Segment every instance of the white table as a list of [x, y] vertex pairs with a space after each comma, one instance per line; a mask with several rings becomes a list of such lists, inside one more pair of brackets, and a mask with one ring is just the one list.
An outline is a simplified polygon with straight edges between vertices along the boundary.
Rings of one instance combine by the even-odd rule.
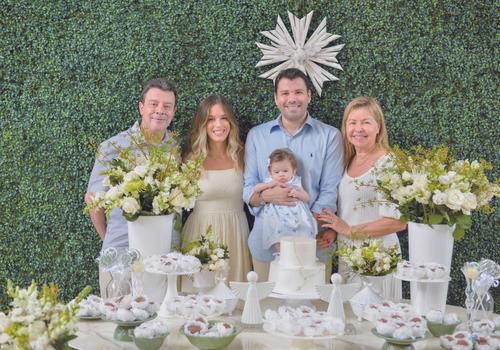
[[[370, 331], [372, 327], [371, 323], [367, 321], [358, 322], [353, 315], [350, 306], [346, 303], [345, 308], [347, 323], [351, 323], [356, 327], [357, 335], [347, 335], [331, 340], [318, 341], [300, 340], [294, 340], [270, 335], [262, 330], [262, 327], [253, 329], [244, 329], [235, 339], [227, 349], [261, 350], [298, 349], [361, 350], [380, 350], [385, 340], [372, 335]], [[113, 332], [116, 326], [114, 323], [101, 321], [82, 321], [78, 323], [79, 329], [78, 336], [75, 340], [71, 341], [69, 345], [77, 349], [86, 350], [92, 350], [137, 349], [134, 343], [117, 341], [113, 339]], [[161, 349], [180, 349], [197, 349], [189, 343], [185, 336], [179, 333], [179, 329], [185, 321], [181, 319], [167, 319], [169, 326], [170, 333]], [[438, 338], [427, 338], [429, 339], [413, 343], [415, 349], [440, 349]], [[276, 309], [279, 305], [284, 304], [282, 300], [268, 298], [263, 301], [261, 305], [263, 311], [269, 308]], [[446, 312], [455, 312], [463, 321], [465, 318], [465, 309], [454, 306], [447, 306]], [[326, 310], [327, 304], [321, 301], [314, 301], [314, 305], [320, 310]], [[225, 318], [239, 321], [241, 311], [236, 310], [235, 316]]]

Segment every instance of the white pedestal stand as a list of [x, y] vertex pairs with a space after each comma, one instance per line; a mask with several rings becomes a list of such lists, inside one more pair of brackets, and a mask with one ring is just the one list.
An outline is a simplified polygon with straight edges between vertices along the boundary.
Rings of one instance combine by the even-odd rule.
[[156, 271], [145, 270], [151, 273], [162, 275], [167, 275], [167, 290], [165, 296], [158, 312], [158, 316], [164, 318], [171, 318], [178, 317], [173, 313], [168, 310], [168, 304], [174, 300], [178, 296], [177, 283], [178, 276], [191, 275], [198, 271], [181, 272], [163, 273], [159, 273]]

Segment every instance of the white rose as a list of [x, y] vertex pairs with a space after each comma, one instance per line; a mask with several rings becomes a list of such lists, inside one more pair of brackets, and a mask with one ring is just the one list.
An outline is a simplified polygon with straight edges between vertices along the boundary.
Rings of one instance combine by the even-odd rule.
[[471, 210], [472, 210], [476, 209], [477, 205], [477, 200], [476, 196], [472, 193], [468, 192], [470, 193], [467, 193], [463, 196], [465, 197], [462, 209], [462, 212], [467, 215], [471, 215]]
[[384, 267], [385, 272], [386, 271], [390, 269], [390, 265], [388, 264], [384, 264], [383, 269]]
[[439, 176], [438, 181], [443, 184], [450, 184], [455, 176], [456, 174], [456, 172], [454, 171], [449, 171], [447, 174]]
[[129, 214], [134, 214], [140, 210], [140, 206], [138, 202], [135, 198], [129, 197], [125, 198], [124, 198], [122, 202], [121, 207], [123, 211]]
[[148, 169], [146, 165], [139, 165], [134, 168], [134, 172], [140, 177], [143, 178], [147, 172]]
[[474, 169], [479, 169], [480, 165], [480, 163], [476, 160], [474, 160], [471, 164], [471, 168]]
[[217, 261], [219, 259], [217, 255], [213, 254], [215, 255], [211, 255], [210, 257], [212, 261]]
[[147, 185], [154, 186], [156, 185], [155, 181], [156, 182], [153, 177], [154, 176], [149, 175], [144, 178], [144, 183]]
[[432, 198], [433, 203], [437, 205], [444, 205], [446, 202], [446, 193], [440, 191], [436, 189]]
[[209, 270], [216, 270], [216, 265], [212, 263], [213, 264], [209, 264]]
[[224, 256], [224, 250], [219, 248], [218, 250], [217, 248], [217, 255], [219, 258], [223, 258]]
[[118, 186], [112, 186], [114, 187], [110, 187], [110, 189], [106, 192], [105, 197], [108, 200], [116, 200], [122, 193], [122, 189]]
[[465, 200], [465, 197], [463, 193], [456, 189], [449, 189], [447, 192], [446, 203], [445, 203], [447, 207], [451, 209], [456, 211], [461, 210], [462, 207]]
[[426, 190], [428, 181], [427, 180], [427, 175], [425, 174], [413, 174], [413, 186], [415, 189], [423, 191]]
[[136, 177], [137, 179], [137, 174], [133, 173], [135, 172], [130, 172], [126, 174], [125, 175], [123, 181], [125, 183], [127, 183], [135, 179]]

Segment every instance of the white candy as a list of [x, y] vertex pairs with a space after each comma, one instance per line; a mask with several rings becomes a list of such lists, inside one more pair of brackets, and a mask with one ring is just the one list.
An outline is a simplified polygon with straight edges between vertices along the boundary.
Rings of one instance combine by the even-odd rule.
[[395, 330], [395, 326], [390, 322], [387, 320], [384, 321], [378, 321], [376, 324], [376, 329], [379, 334], [389, 337], [392, 337]]
[[448, 313], [450, 314], [445, 314], [443, 317], [443, 322], [445, 325], [454, 324], [459, 322], [459, 318], [458, 318], [457, 314], [453, 313]]
[[393, 334], [393, 338], [400, 340], [403, 340], [413, 338], [413, 333], [410, 327], [404, 326], [403, 326], [396, 329]]
[[135, 319], [135, 315], [130, 311], [126, 309], [120, 308], [116, 313], [116, 320], [126, 322], [134, 321]]
[[426, 315], [426, 319], [431, 322], [438, 323], [443, 323], [443, 314], [441, 311], [437, 310], [430, 310]]
[[135, 328], [134, 332], [134, 336], [140, 338], [152, 338], [168, 334], [168, 327], [167, 323], [163, 320], [159, 319], [156, 319], [151, 321], [145, 322], [139, 326]]

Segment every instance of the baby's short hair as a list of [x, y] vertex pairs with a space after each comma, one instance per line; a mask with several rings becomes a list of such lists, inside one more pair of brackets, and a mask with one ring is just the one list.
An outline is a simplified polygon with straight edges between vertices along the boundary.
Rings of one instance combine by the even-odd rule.
[[292, 168], [295, 169], [297, 168], [297, 161], [293, 153], [290, 149], [286, 148], [282, 148], [280, 149], [276, 149], [270, 154], [269, 159], [269, 168], [273, 163], [282, 161], [287, 160], [291, 163]]

